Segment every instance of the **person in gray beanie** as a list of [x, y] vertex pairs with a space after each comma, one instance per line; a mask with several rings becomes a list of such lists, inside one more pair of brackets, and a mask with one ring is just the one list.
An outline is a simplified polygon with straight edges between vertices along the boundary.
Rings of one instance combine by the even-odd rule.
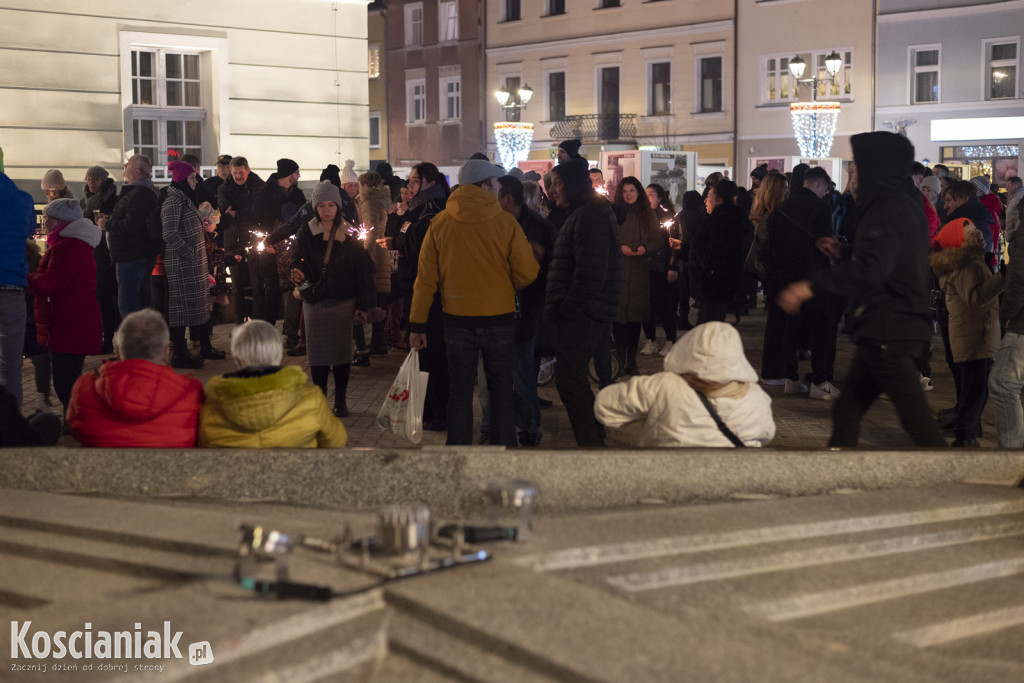
[[53, 201], [44, 208], [44, 228], [47, 233], [47, 247], [36, 272], [28, 275], [29, 285], [34, 295], [34, 309], [37, 341], [51, 353], [54, 388], [66, 412], [70, 401], [72, 389], [83, 368], [85, 356], [100, 354], [102, 347], [101, 317], [96, 295], [96, 272], [93, 250], [100, 241], [102, 233], [92, 222], [83, 218], [79, 202], [64, 198]]
[[298, 230], [292, 249], [291, 277], [304, 303], [307, 357], [313, 382], [327, 396], [328, 376], [333, 374], [335, 386], [334, 415], [345, 418], [349, 414], [346, 398], [352, 358], [352, 337], [353, 319], [365, 323], [368, 311], [376, 305], [372, 261], [361, 242], [347, 231], [341, 213], [342, 196], [339, 188], [329, 181], [321, 181], [312, 192], [313, 218]]

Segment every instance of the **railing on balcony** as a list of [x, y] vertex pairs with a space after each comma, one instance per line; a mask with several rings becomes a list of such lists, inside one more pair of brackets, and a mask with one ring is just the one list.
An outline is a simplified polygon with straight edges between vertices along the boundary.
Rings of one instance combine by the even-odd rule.
[[553, 139], [578, 139], [582, 141], [607, 141], [630, 140], [635, 139], [637, 132], [637, 114], [617, 114], [613, 115], [597, 114], [569, 115], [562, 121], [557, 122], [552, 126], [550, 134]]

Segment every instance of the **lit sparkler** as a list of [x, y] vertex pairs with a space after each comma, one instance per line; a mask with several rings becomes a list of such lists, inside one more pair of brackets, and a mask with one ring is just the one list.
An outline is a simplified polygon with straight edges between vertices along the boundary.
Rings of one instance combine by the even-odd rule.
[[607, 188], [606, 188], [602, 186], [602, 187], [595, 188], [596, 193], [603, 196], [607, 196], [608, 192]]
[[348, 228], [347, 232], [351, 235], [355, 236], [358, 240], [362, 241], [366, 240], [368, 236], [370, 231], [365, 225], [361, 223], [358, 227], [354, 226]]
[[[266, 247], [265, 242], [265, 238], [268, 237], [268, 233], [257, 231], [253, 231], [252, 234], [255, 237], [259, 238], [258, 242], [255, 246], [256, 251], [261, 253], [264, 252]], [[248, 252], [251, 248], [247, 247]]]
[[674, 223], [674, 219], [668, 219], [661, 224], [664, 229], [669, 230], [670, 230]]

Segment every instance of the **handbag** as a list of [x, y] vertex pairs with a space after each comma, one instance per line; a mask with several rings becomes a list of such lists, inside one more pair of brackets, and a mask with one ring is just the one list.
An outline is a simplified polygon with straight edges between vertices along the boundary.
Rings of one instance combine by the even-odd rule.
[[712, 417], [721, 433], [736, 447], [743, 448], [747, 446], [731, 431], [721, 418], [708, 398], [701, 392], [695, 390], [699, 398]]
[[419, 370], [418, 351], [413, 348], [407, 356], [386, 395], [377, 417], [377, 423], [383, 431], [402, 437], [415, 444], [419, 444], [422, 438], [422, 417], [429, 374]]
[[304, 290], [301, 286], [296, 290], [300, 293], [299, 296], [309, 302], [314, 303], [322, 299], [323, 295], [321, 291], [329, 261], [335, 241], [334, 238], [339, 225], [333, 225], [329, 234], [328, 245], [319, 277], [316, 282]]

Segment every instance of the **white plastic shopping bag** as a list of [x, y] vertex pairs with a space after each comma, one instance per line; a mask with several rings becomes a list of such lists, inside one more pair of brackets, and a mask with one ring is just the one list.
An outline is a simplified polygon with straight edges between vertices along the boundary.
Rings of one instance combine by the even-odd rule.
[[403, 437], [416, 444], [420, 443], [422, 436], [422, 417], [428, 378], [428, 373], [419, 370], [418, 350], [413, 349], [407, 356], [390, 388], [377, 417], [377, 422], [383, 431]]

